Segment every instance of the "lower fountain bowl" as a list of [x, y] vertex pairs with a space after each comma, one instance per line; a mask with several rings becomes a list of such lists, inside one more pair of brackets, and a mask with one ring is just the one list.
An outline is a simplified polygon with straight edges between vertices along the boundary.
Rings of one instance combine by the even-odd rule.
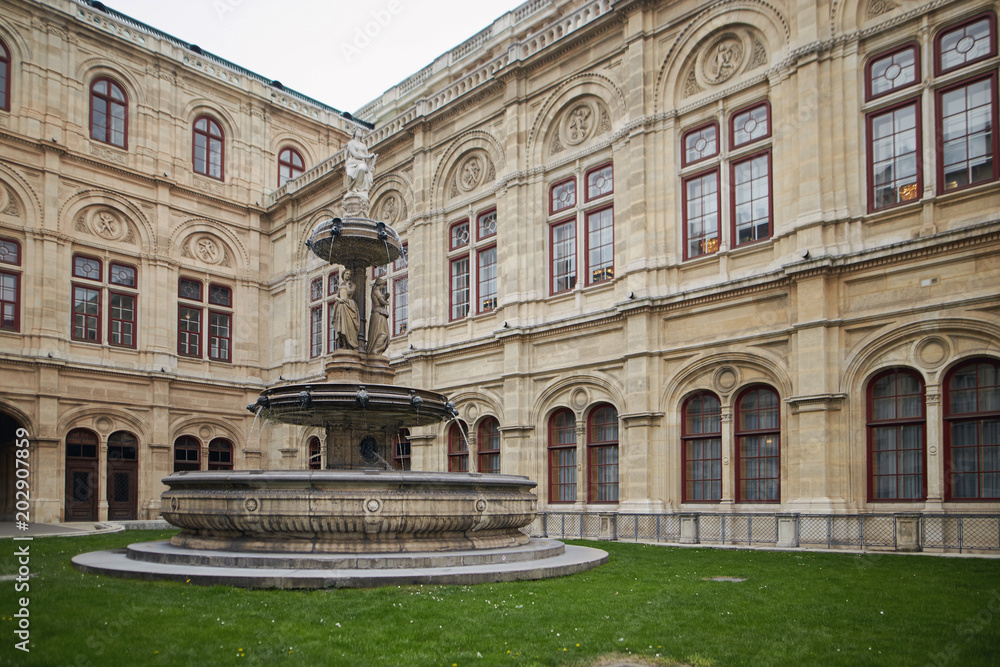
[[537, 484], [524, 476], [372, 470], [327, 470], [319, 471], [208, 471], [175, 473], [162, 480], [169, 488], [162, 496], [162, 518], [183, 530], [170, 541], [174, 546], [198, 549], [282, 553], [383, 553], [424, 552], [502, 548], [526, 544], [529, 538], [522, 530], [534, 520], [537, 503], [533, 490]]

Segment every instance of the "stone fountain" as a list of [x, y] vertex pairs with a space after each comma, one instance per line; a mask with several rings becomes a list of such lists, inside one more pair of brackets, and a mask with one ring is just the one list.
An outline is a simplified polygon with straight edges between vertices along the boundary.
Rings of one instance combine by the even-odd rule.
[[420, 472], [391, 469], [393, 439], [400, 429], [432, 425], [458, 416], [454, 405], [439, 393], [393, 385], [394, 374], [384, 353], [389, 341], [383, 292], [378, 280], [371, 290], [372, 314], [367, 314], [366, 281], [370, 267], [393, 263], [403, 251], [398, 235], [388, 224], [368, 219], [368, 195], [377, 156], [369, 153], [358, 131], [346, 149], [344, 216], [317, 224], [306, 244], [323, 261], [345, 267], [334, 307], [338, 349], [325, 360], [326, 382], [280, 385], [266, 389], [249, 409], [256, 418], [325, 429], [327, 469], [304, 471], [203, 471], [174, 473], [162, 480], [170, 488], [162, 494], [162, 518], [183, 530], [167, 542], [132, 544], [125, 553], [97, 552], [78, 556], [72, 560], [80, 570], [144, 579], [173, 579], [209, 584], [296, 588], [392, 585], [407, 583], [471, 583], [541, 578], [578, 572], [606, 562], [607, 553], [593, 548], [567, 546], [552, 540], [530, 539], [524, 531], [533, 521], [536, 509], [535, 483], [526, 477], [499, 474]]

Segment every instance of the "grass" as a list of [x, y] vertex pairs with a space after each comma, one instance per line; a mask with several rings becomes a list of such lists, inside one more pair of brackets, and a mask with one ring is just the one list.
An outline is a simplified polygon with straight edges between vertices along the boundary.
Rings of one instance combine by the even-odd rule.
[[[938, 558], [914, 556], [692, 549], [617, 543], [582, 543], [607, 549], [611, 562], [587, 573], [545, 581], [448, 587], [438, 586], [316, 591], [246, 590], [165, 582], [139, 582], [79, 573], [70, 565], [70, 557], [86, 551], [124, 547], [128, 543], [168, 537], [170, 533], [146, 531], [74, 538], [48, 538], [31, 541], [30, 620], [31, 654], [13, 650], [16, 601], [13, 582], [1, 581], [0, 664], [57, 665], [445, 665], [591, 665], [611, 655], [659, 664], [733, 665], [1000, 665], [1000, 560]], [[15, 558], [0, 555], [0, 574], [16, 572]], [[715, 576], [746, 577], [744, 583], [710, 581]], [[11, 554], [15, 543], [4, 541], [3, 552]]]

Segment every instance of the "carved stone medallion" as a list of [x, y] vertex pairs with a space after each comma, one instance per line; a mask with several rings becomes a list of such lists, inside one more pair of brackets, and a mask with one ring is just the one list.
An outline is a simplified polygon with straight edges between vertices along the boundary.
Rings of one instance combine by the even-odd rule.
[[707, 50], [702, 65], [702, 73], [705, 80], [712, 84], [718, 84], [726, 81], [742, 69], [746, 49], [741, 38], [733, 33], [724, 33]]
[[482, 184], [483, 175], [484, 171], [483, 166], [483, 158], [478, 155], [474, 155], [467, 157], [460, 168], [458, 178], [458, 184], [460, 189], [464, 192], [468, 192], [473, 190]]

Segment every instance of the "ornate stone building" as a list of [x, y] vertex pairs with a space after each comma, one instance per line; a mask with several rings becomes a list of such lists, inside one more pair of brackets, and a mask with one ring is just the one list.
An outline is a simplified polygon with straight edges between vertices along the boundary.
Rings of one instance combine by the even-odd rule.
[[[395, 464], [420, 469], [495, 469], [536, 479], [542, 510], [607, 515], [994, 515], [1000, 508], [1000, 206], [996, 1], [708, 2], [530, 0], [353, 114], [373, 124], [366, 144], [380, 157], [371, 196], [373, 217], [393, 224], [409, 248], [407, 258], [383, 269], [391, 290], [389, 358], [401, 383], [447, 393], [460, 408], [460, 423], [403, 434]], [[137, 452], [139, 516], [155, 516], [161, 476], [175, 469], [224, 465], [278, 468], [323, 466], [321, 432], [254, 424], [241, 407], [274, 382], [320, 378], [333, 334], [327, 322], [338, 273], [309, 255], [303, 243], [316, 224], [342, 212], [343, 151], [353, 119], [114, 14], [68, 0], [42, 5], [1, 0], [7, 100], [0, 114], [4, 311], [0, 408], [32, 433], [33, 508], [40, 520], [72, 516], [72, 480], [84, 460], [99, 478], [95, 515], [113, 515], [114, 477], [124, 446]]]

